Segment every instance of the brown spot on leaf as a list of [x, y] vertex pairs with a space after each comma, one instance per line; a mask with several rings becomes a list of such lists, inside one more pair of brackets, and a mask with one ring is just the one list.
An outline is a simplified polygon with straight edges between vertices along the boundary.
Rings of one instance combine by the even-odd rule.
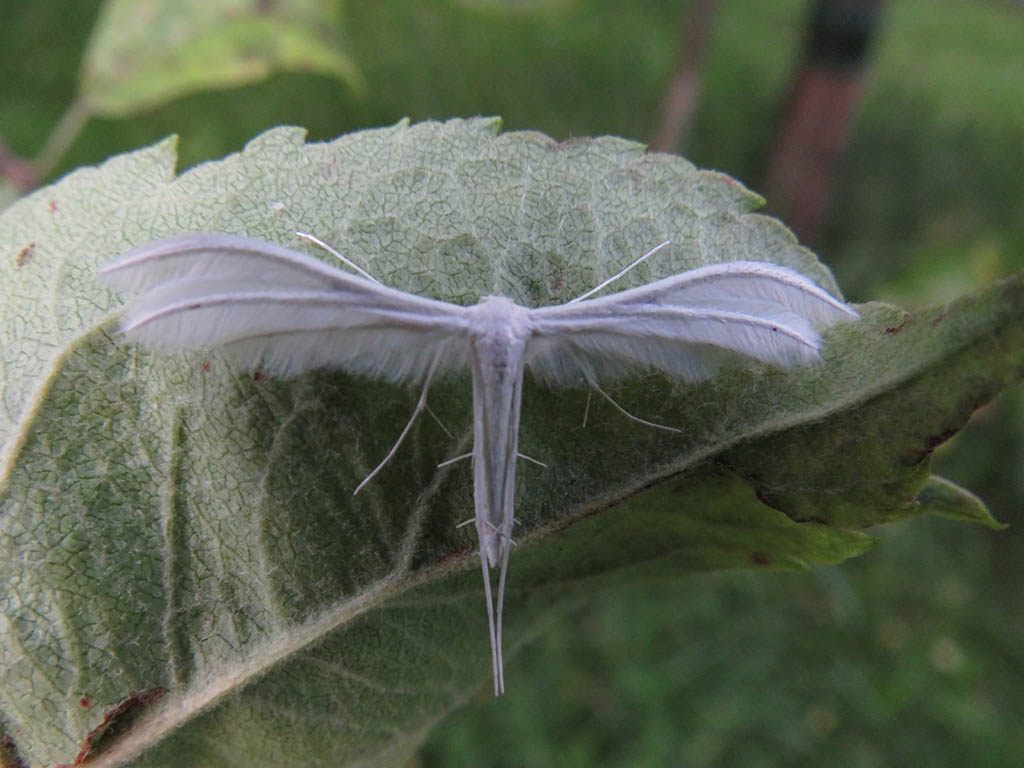
[[253, 374], [253, 381], [257, 383], [262, 383], [268, 380], [268, 376], [262, 371], [258, 371]]
[[929, 454], [936, 448], [950, 439], [959, 431], [959, 426], [951, 426], [934, 434], [926, 436], [923, 441], [926, 452]]
[[55, 768], [77, 768], [83, 765], [87, 759], [106, 749], [120, 736], [128, 731], [140, 715], [168, 691], [163, 687], [155, 687], [144, 691], [134, 693], [130, 695], [113, 708], [105, 713], [102, 722], [88, 733], [83, 741], [82, 746], [73, 763], [60, 765]]
[[901, 331], [905, 326], [910, 316], [909, 314], [905, 313], [900, 324], [896, 326], [888, 327], [884, 330], [886, 334], [895, 334]]
[[202, 368], [204, 372], [210, 372], [212, 368], [212, 364], [208, 361], [204, 361], [202, 365]]
[[20, 250], [15, 260], [17, 268], [20, 268], [26, 265], [33, 257], [36, 246], [36, 242], [31, 242]]
[[87, 697], [82, 696], [79, 701], [80, 706], [84, 708], [88, 708], [92, 706], [92, 701]]
[[771, 558], [762, 552], [754, 551], [749, 554], [749, 558], [752, 563], [759, 566], [767, 566], [771, 565]]

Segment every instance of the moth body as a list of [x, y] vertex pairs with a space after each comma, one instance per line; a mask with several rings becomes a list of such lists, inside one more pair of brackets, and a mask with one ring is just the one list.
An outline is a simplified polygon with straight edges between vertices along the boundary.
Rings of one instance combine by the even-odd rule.
[[516, 462], [526, 344], [530, 333], [530, 311], [505, 297], [489, 296], [468, 310], [471, 348], [470, 355], [473, 381], [474, 423], [474, 507], [481, 554], [491, 568], [507, 563], [513, 518]]

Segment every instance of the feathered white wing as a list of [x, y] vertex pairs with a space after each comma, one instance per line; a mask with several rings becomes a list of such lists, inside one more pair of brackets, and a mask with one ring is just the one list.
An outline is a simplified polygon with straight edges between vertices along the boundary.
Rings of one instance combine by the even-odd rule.
[[116, 289], [138, 293], [123, 317], [122, 327], [129, 338], [158, 348], [182, 350], [217, 345], [232, 354], [240, 364], [283, 376], [296, 375], [315, 368], [334, 367], [395, 381], [421, 381], [429, 375], [467, 364], [466, 308], [406, 293], [356, 275], [345, 273], [307, 255], [260, 240], [221, 234], [188, 234], [143, 244], [100, 268], [100, 276]]
[[527, 364], [541, 380], [565, 385], [626, 376], [644, 368], [655, 369], [693, 382], [714, 375], [721, 361], [738, 354], [779, 366], [807, 364], [819, 359], [821, 340], [817, 329], [859, 316], [854, 310], [793, 270], [765, 263], [737, 261], [707, 266], [605, 297], [540, 308], [531, 312], [533, 332], [527, 351]]

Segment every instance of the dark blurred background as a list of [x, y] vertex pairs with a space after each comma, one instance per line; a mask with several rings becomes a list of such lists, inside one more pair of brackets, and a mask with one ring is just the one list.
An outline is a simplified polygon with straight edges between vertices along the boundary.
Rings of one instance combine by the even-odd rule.
[[[319, 66], [308, 49], [284, 71], [276, 65], [235, 70], [213, 89], [204, 84], [170, 96], [136, 75], [139, 56], [174, 53], [175, 39], [136, 46], [95, 39], [100, 0], [0, 0], [0, 204], [75, 167], [179, 133], [182, 168], [237, 150], [256, 133], [279, 123], [305, 126], [312, 141], [400, 120], [498, 114], [508, 130], [537, 129], [558, 138], [611, 133], [632, 138], [734, 176], [769, 198], [768, 211], [783, 218], [835, 273], [849, 300], [880, 299], [910, 306], [946, 301], [1024, 266], [1024, 5], [1010, 0], [690, 0], [385, 0], [345, 3], [302, 0], [334, 58]], [[607, 596], [552, 626], [508, 664], [515, 691], [497, 702], [483, 696], [439, 726], [423, 750], [422, 766], [1024, 766], [1024, 540], [1020, 500], [1024, 490], [1024, 390], [1020, 385], [977, 413], [969, 429], [938, 450], [933, 469], [979, 494], [1010, 529], [1000, 533], [937, 519], [917, 519], [875, 531], [881, 545], [853, 562], [804, 574], [736, 573], [705, 575]], [[260, 11], [286, 13], [289, 1], [251, 1]], [[137, 8], [156, 13], [167, 3], [138, 0]], [[166, 29], [150, 18], [149, 35]]]

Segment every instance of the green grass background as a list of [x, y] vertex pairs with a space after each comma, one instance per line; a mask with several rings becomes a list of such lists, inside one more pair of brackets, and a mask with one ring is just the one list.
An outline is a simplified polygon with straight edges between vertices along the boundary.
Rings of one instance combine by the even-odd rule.
[[[1024, 766], [1024, 541], [1020, 500], [1024, 491], [1024, 392], [1019, 386], [979, 412], [970, 428], [938, 451], [936, 470], [981, 495], [1010, 530], [1000, 533], [940, 520], [918, 520], [877, 530], [881, 545], [855, 562], [802, 574], [731, 573], [692, 578], [595, 598], [592, 604], [554, 624], [508, 664], [509, 695], [494, 703], [485, 693], [438, 728], [422, 751], [421, 766]], [[646, 141], [654, 132], [659, 101], [674, 64], [680, 24], [689, 3], [664, 0], [559, 0], [532, 12], [505, 13], [444, 0], [385, 0], [347, 4], [344, 42], [368, 83], [360, 97], [330, 78], [284, 73], [243, 88], [197, 94], [128, 118], [92, 120], [64, 157], [60, 172], [179, 133], [183, 167], [233, 151], [262, 129], [283, 123], [307, 126], [312, 141], [398, 120], [500, 113], [509, 129], [538, 129], [559, 138], [610, 133]], [[894, 0], [888, 3], [866, 76], [866, 90], [817, 252], [835, 271], [849, 298], [916, 304], [947, 300], [1024, 265], [1024, 7], [1009, 0]], [[712, 30], [702, 102], [687, 156], [699, 165], [724, 170], [756, 188], [800, 50], [809, 4], [795, 0], [734, 0], [722, 3]], [[78, 67], [99, 0], [0, 0], [0, 137], [25, 158], [35, 155], [75, 94]]]

